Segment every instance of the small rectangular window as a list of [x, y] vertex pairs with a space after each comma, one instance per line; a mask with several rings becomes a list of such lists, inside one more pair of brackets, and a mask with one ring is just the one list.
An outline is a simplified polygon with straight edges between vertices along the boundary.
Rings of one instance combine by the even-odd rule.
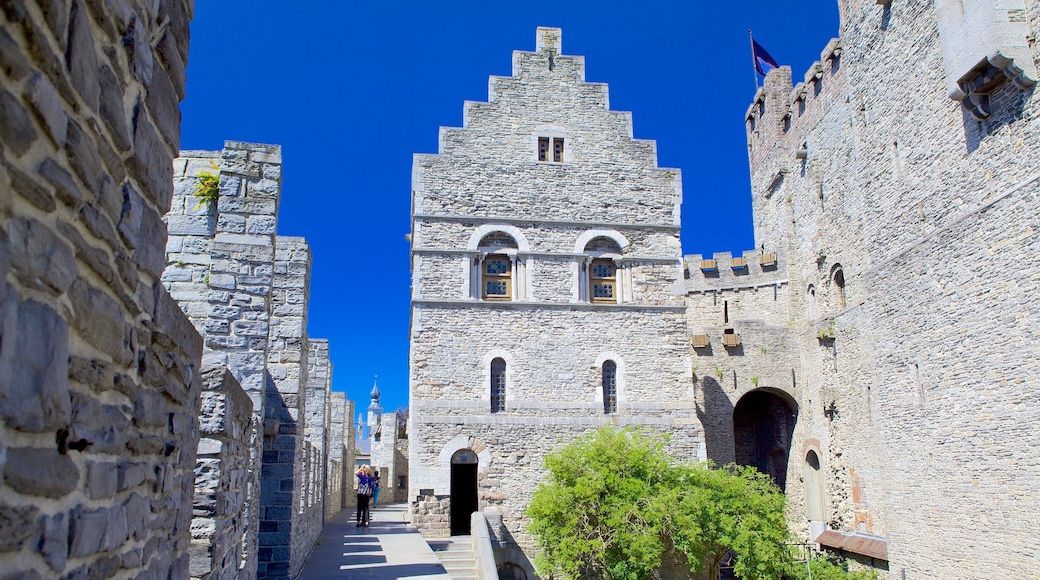
[[540, 137], [538, 140], [538, 161], [548, 161], [549, 147], [549, 138], [545, 137]]
[[553, 141], [554, 150], [553, 154], [554, 156], [553, 161], [559, 163], [563, 163], [564, 138], [554, 138]]

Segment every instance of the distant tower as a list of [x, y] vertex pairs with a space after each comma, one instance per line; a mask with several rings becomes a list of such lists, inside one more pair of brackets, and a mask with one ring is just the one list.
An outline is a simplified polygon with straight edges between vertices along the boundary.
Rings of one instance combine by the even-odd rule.
[[368, 408], [368, 418], [367, 422], [368, 428], [368, 438], [374, 437], [377, 433], [379, 429], [382, 415], [382, 408], [379, 403], [379, 400], [381, 395], [377, 385], [377, 375], [370, 393], [371, 402]]

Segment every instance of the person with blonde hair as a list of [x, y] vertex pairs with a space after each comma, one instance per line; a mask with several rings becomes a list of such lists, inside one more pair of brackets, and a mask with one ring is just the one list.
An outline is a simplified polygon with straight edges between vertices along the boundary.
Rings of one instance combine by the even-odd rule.
[[373, 494], [373, 482], [372, 473], [370, 468], [367, 464], [361, 466], [355, 473], [359, 481], [357, 495], [357, 522], [356, 527], [369, 526], [370, 519], [369, 504], [369, 499]]

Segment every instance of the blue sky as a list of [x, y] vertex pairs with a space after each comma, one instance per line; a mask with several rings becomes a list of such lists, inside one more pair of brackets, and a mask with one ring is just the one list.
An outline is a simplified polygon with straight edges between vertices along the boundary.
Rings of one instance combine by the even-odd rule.
[[790, 65], [799, 79], [837, 31], [838, 12], [836, 0], [625, 1], [383, 1], [369, 2], [310, 0], [299, 2], [206, 0], [195, 3], [188, 68], [187, 99], [183, 102], [182, 149], [220, 149], [225, 139], [283, 145], [284, 176], [278, 233], [307, 237], [313, 253], [309, 335], [329, 339], [334, 367], [333, 387], [366, 408], [374, 376], [378, 374], [384, 410], [407, 406], [408, 361], [410, 185], [412, 153], [436, 153], [439, 126], [461, 126], [464, 100], [486, 101], [488, 75], [510, 75], [512, 50], [534, 50], [536, 26], [562, 27], [563, 53], [586, 55], [587, 80], [609, 83], [611, 109], [633, 111], [635, 137], [656, 139], [660, 166], [682, 168], [684, 189], [682, 242], [684, 254], [747, 250], [753, 248], [744, 115], [755, 90], [748, 29], [781, 65]]

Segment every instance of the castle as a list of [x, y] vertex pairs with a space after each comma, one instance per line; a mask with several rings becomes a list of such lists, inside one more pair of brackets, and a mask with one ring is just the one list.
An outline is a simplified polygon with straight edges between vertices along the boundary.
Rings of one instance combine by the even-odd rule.
[[[683, 256], [679, 242], [680, 171], [657, 167], [654, 142], [632, 139], [630, 114], [610, 110], [606, 85], [584, 82], [583, 59], [563, 54], [559, 29], [538, 29], [535, 52], [515, 52], [513, 76], [490, 79], [488, 103], [467, 103], [464, 128], [442, 129], [439, 154], [416, 156], [413, 176], [411, 402], [406, 467], [394, 417], [380, 417], [380, 463], [404, 477], [415, 523], [431, 536], [466, 532], [473, 521], [489, 524], [503, 577], [530, 577], [533, 544], [522, 514], [547, 452], [601, 425], [643, 425], [671, 435], [669, 451], [678, 458], [751, 464], [773, 477], [789, 497], [789, 525], [798, 536], [896, 578], [1032, 577], [1040, 573], [1036, 535], [1040, 478], [1037, 340], [1040, 165], [1037, 77], [1040, 6], [1036, 0], [841, 1], [841, 33], [797, 84], [786, 67], [771, 72], [746, 113], [756, 248], [742, 255]], [[306, 239], [276, 236], [282, 169], [279, 147], [228, 141], [220, 152], [179, 152], [179, 103], [183, 96], [192, 0], [101, 2], [15, 0], [0, 8], [0, 571], [11, 578], [286, 578], [297, 574], [325, 519], [349, 504], [355, 445], [351, 403], [331, 389], [330, 344], [306, 333], [311, 259]]]
[[654, 142], [632, 139], [630, 114], [609, 110], [606, 85], [585, 82], [583, 58], [563, 55], [560, 29], [538, 28], [535, 52], [514, 51], [512, 77], [490, 78], [488, 103], [466, 102], [463, 128], [442, 128], [438, 155], [415, 155], [413, 166], [410, 469], [413, 520], [429, 535], [465, 533], [473, 510], [483, 511], [491, 525], [501, 574], [533, 578], [523, 508], [540, 480], [543, 455], [599, 425], [643, 425], [672, 436], [668, 449], [676, 458], [752, 465], [773, 477], [789, 498], [789, 523], [797, 536], [895, 578], [1026, 577], [1040, 573], [1036, 537], [1040, 475], [1038, 418], [1037, 280], [1040, 101], [1035, 95], [1040, 4], [1029, 0], [994, 5], [985, 1], [895, 2], [841, 1], [840, 34], [797, 84], [786, 66], [770, 72], [746, 114], [756, 248], [741, 255], [679, 256], [679, 205], [682, 199], [679, 170], [657, 167]]

